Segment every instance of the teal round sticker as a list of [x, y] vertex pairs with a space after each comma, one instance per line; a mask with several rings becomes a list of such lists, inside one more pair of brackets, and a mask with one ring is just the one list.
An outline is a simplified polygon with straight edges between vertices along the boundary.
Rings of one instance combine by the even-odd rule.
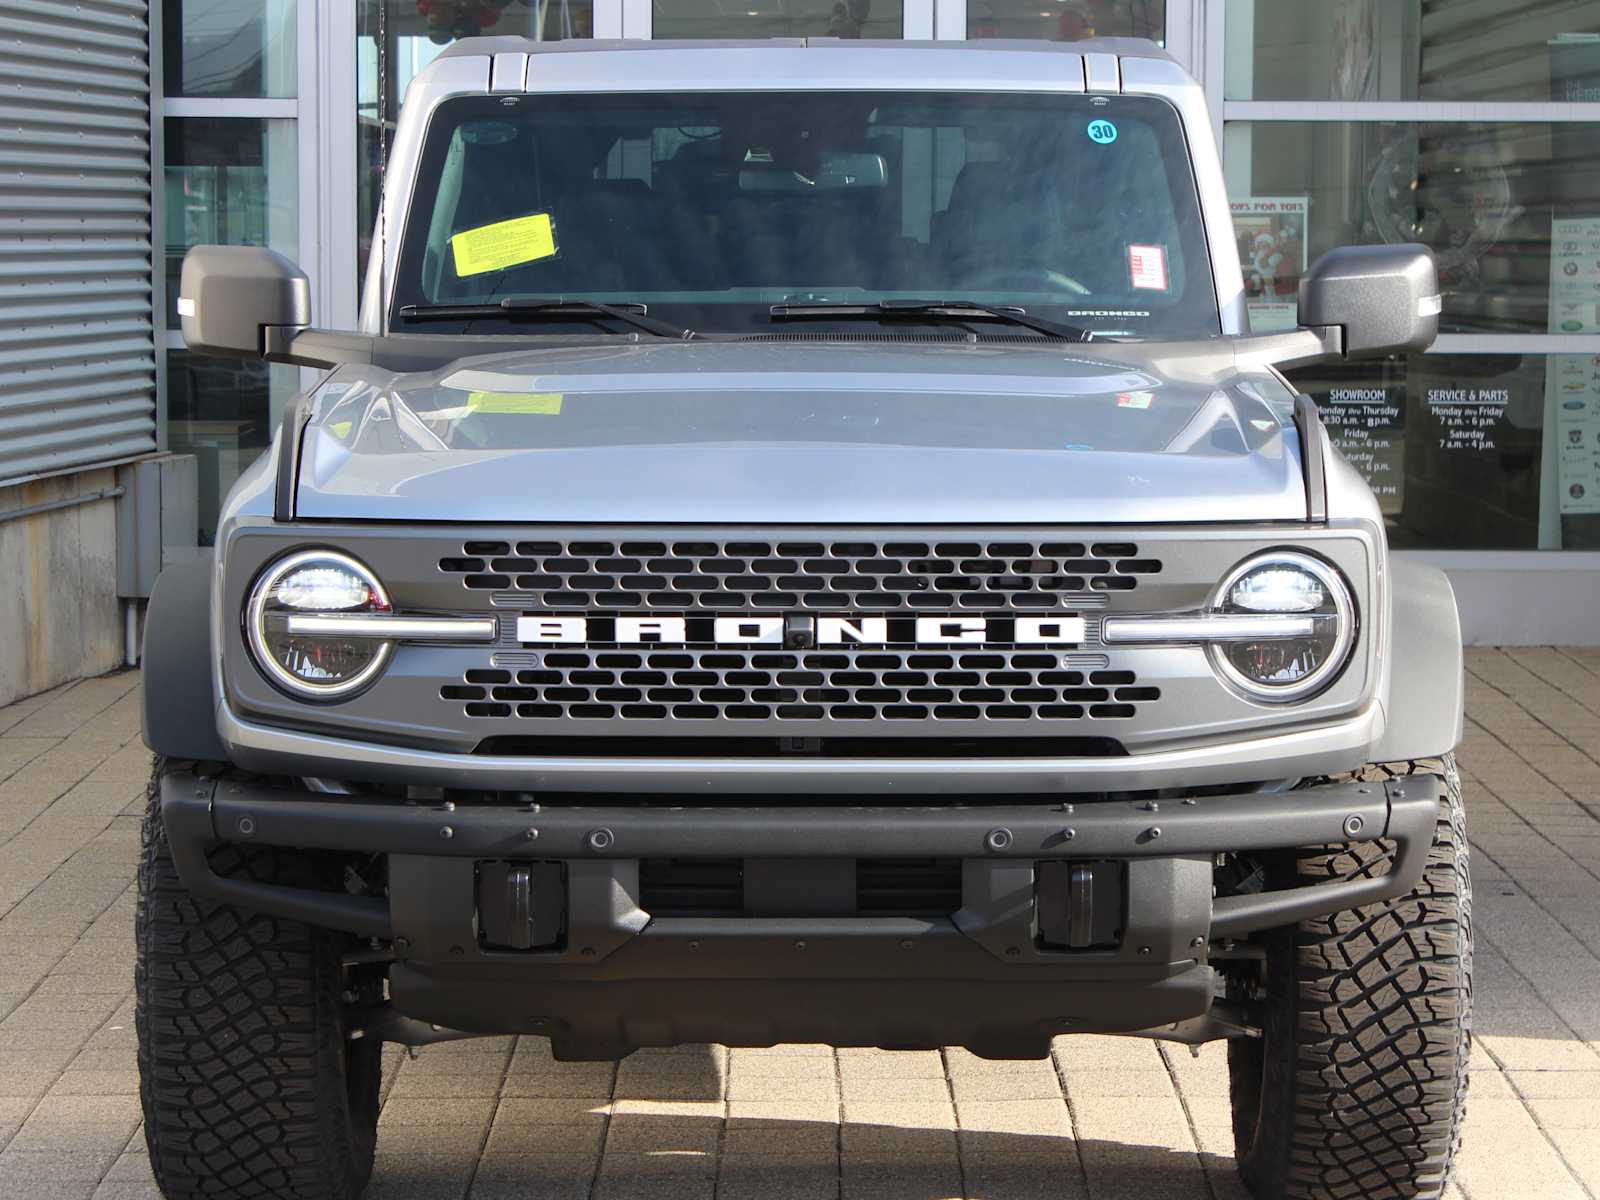
[[1098, 119], [1089, 123], [1087, 130], [1089, 138], [1098, 144], [1106, 145], [1114, 142], [1118, 136], [1117, 128], [1111, 121]]

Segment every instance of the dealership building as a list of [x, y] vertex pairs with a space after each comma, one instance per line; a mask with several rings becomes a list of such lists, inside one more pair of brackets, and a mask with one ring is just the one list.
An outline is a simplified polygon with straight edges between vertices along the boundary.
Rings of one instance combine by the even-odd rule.
[[135, 651], [139, 606], [161, 564], [197, 554], [212, 540], [222, 495], [269, 441], [286, 400], [316, 376], [296, 367], [197, 358], [185, 349], [174, 309], [179, 265], [187, 246], [208, 242], [271, 246], [310, 276], [317, 325], [353, 327], [388, 143], [410, 79], [450, 42], [479, 32], [556, 39], [866, 38], [907, 40], [1154, 38], [1203, 83], [1223, 158], [1254, 329], [1292, 327], [1298, 276], [1337, 244], [1423, 242], [1436, 251], [1445, 295], [1440, 338], [1427, 353], [1291, 373], [1319, 403], [1332, 436], [1377, 490], [1393, 546], [1450, 572], [1471, 641], [1600, 643], [1600, 0], [92, 0], [7, 0], [0, 8], [0, 703], [126, 661]]

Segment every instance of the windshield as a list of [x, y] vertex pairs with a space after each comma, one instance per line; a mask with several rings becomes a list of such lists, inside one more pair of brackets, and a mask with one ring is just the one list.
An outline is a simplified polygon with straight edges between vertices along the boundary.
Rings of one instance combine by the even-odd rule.
[[[706, 333], [794, 333], [775, 308], [929, 298], [1014, 307], [1106, 337], [1193, 337], [1219, 334], [1218, 312], [1188, 152], [1175, 110], [1156, 98], [1035, 94], [803, 92], [485, 96], [442, 103], [430, 124], [398, 267], [391, 329], [418, 328], [400, 309], [538, 297], [646, 306], [649, 315]], [[544, 334], [596, 329], [595, 314], [546, 310], [536, 323], [490, 312], [432, 314], [426, 331]], [[982, 336], [1031, 336], [1012, 326], [973, 323]], [[835, 318], [807, 311], [803, 331], [828, 330]], [[632, 331], [602, 315], [598, 328]]]

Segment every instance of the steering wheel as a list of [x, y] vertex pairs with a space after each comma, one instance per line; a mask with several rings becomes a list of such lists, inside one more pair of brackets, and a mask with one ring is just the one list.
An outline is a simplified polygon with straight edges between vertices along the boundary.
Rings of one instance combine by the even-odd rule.
[[976, 290], [1039, 290], [1038, 285], [1043, 284], [1046, 290], [1061, 290], [1080, 295], [1089, 295], [1091, 290], [1078, 281], [1054, 270], [1036, 265], [993, 265], [980, 268], [963, 283]]

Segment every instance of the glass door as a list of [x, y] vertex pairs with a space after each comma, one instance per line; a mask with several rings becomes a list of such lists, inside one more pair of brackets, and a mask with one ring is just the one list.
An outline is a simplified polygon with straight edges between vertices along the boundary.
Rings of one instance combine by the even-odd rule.
[[162, 202], [166, 313], [157, 317], [165, 332], [165, 404], [168, 448], [195, 456], [198, 469], [198, 537], [203, 546], [214, 539], [221, 501], [242, 471], [267, 447], [281, 409], [300, 384], [297, 369], [252, 361], [211, 359], [191, 354], [185, 346], [176, 309], [182, 260], [191, 245], [220, 244], [268, 247], [296, 260], [307, 243], [301, 115], [307, 73], [300, 62], [308, 11], [294, 0], [162, 0], [159, 10], [162, 130]]

